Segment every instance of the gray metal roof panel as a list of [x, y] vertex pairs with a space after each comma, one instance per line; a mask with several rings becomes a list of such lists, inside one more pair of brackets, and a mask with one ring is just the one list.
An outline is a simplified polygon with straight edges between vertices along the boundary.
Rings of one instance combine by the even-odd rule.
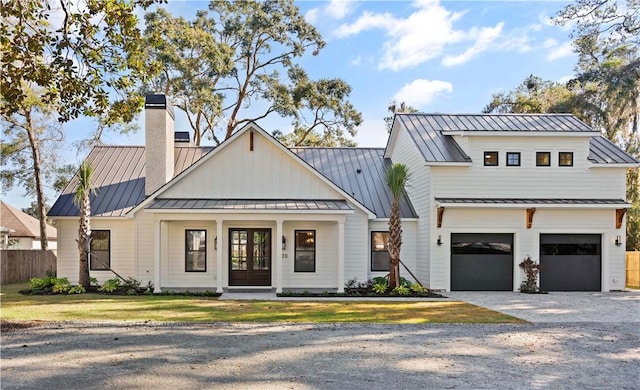
[[[96, 188], [96, 194], [91, 196], [92, 216], [122, 216], [145, 199], [145, 157], [144, 146], [96, 146], [86, 158], [94, 168], [94, 184]], [[73, 201], [73, 193], [77, 185], [77, 176], [74, 176], [52, 207], [48, 214], [50, 216], [78, 216], [78, 210]], [[212, 147], [179, 147], [174, 149], [175, 157], [175, 167], [174, 174], [177, 175], [212, 149]]]
[[404, 117], [419, 117], [423, 118], [422, 124], [424, 129], [439, 131], [512, 131], [535, 132], [595, 132], [595, 130], [571, 114], [448, 114], [406, 113], [400, 113], [395, 115], [400, 119]]
[[590, 151], [588, 159], [593, 163], [598, 164], [638, 164], [640, 162], [632, 156], [628, 154], [603, 136], [590, 138]]
[[298, 199], [195, 199], [168, 199], [160, 198], [153, 201], [147, 208], [150, 209], [165, 209], [169, 210], [176, 209], [182, 210], [191, 209], [218, 210], [272, 210], [276, 211], [287, 210], [314, 211], [312, 210], [325, 211], [350, 211], [354, 209], [349, 206], [345, 200], [320, 200]]
[[544, 204], [555, 205], [559, 204], [576, 205], [613, 205], [626, 204], [627, 202], [622, 199], [586, 199], [564, 198], [452, 198], [436, 197], [435, 199], [437, 202], [453, 204], [524, 204]]
[[442, 132], [437, 130], [437, 127], [451, 127], [442, 122], [441, 118], [433, 115], [417, 114], [399, 114], [395, 117], [407, 131], [422, 155], [427, 162], [471, 162], [471, 159], [454, 140], [452, 136], [442, 134]]
[[[313, 147], [311, 148], [291, 148], [292, 152], [296, 154], [336, 185], [352, 196], [359, 202], [374, 213], [379, 218], [388, 218], [390, 214], [392, 199], [389, 191], [385, 184], [384, 173], [391, 161], [384, 158], [384, 148], [319, 148]], [[417, 216], [406, 194], [401, 201], [401, 216], [407, 218], [412, 218]]]

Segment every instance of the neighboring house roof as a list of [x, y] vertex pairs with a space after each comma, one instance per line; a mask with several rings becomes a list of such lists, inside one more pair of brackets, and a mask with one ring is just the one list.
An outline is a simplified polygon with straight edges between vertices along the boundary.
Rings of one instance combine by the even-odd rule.
[[[384, 158], [384, 148], [350, 148], [301, 147], [289, 149], [296, 154], [335, 184], [356, 199], [366, 207], [374, 212], [378, 218], [389, 218], [391, 209], [392, 197], [385, 183], [385, 172], [391, 161]], [[405, 193], [400, 204], [401, 216], [405, 218], [413, 218], [418, 217]]]
[[352, 211], [353, 209], [343, 200], [316, 200], [300, 199], [282, 200], [260, 199], [156, 199], [146, 208], [153, 209], [165, 209], [172, 210], [176, 209], [185, 210], [189, 209], [206, 210], [254, 210], [277, 211]]
[[[0, 226], [13, 230], [10, 234], [11, 237], [21, 237], [39, 239], [40, 237], [40, 233], [39, 220], [29, 215], [2, 201], [0, 201]], [[53, 240], [57, 239], [57, 229], [47, 224], [45, 231], [48, 239]]]
[[598, 136], [590, 139], [590, 152], [588, 158], [592, 163], [599, 164], [638, 164], [640, 161], [626, 153], [610, 141], [604, 137]]
[[451, 132], [485, 131], [530, 132], [595, 132], [595, 130], [571, 114], [447, 114], [437, 114], [413, 113], [409, 114], [401, 113], [395, 116], [399, 119], [406, 117], [420, 117], [422, 127], [428, 130]]
[[[91, 196], [92, 216], [122, 216], [145, 199], [145, 148], [141, 146], [98, 146], [93, 149], [87, 158], [94, 169], [94, 185], [97, 191], [95, 195]], [[73, 201], [74, 191], [77, 185], [77, 176], [74, 176], [52, 207], [48, 214], [50, 216], [78, 216], [78, 210]], [[174, 175], [178, 174], [214, 148], [210, 147], [175, 147], [174, 152]]]

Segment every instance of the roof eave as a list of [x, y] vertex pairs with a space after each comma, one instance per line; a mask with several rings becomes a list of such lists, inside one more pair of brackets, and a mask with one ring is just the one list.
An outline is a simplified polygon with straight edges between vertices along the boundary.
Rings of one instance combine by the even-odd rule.
[[495, 136], [517, 136], [546, 137], [550, 136], [559, 137], [589, 137], [599, 136], [600, 132], [582, 131], [549, 131], [527, 130], [517, 130], [504, 130], [500, 131], [488, 130], [453, 131], [443, 130], [440, 132], [444, 135], [459, 136], [478, 136], [482, 137]]

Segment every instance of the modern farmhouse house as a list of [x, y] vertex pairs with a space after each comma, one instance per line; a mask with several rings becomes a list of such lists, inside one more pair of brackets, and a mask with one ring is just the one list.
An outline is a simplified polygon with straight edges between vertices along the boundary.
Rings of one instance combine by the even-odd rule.
[[[216, 290], [258, 288], [343, 291], [347, 279], [363, 280], [388, 274], [387, 229], [391, 199], [384, 182], [384, 171], [393, 161], [406, 164], [412, 174], [406, 197], [402, 202], [403, 233], [402, 260], [428, 288], [440, 290], [517, 290], [524, 277], [518, 265], [527, 254], [545, 266], [540, 278], [541, 289], [606, 291], [624, 288], [625, 210], [631, 205], [625, 201], [626, 169], [640, 164], [575, 117], [563, 114], [491, 115], [396, 114], [387, 148], [287, 148], [253, 122], [215, 148], [190, 146], [188, 133], [175, 133], [173, 111], [163, 95], [149, 95], [145, 107], [145, 146], [103, 146], [94, 148], [87, 158], [94, 167], [97, 193], [92, 199], [91, 275], [101, 280], [113, 277], [105, 263], [120, 274], [153, 283], [156, 293], [166, 289]], [[58, 274], [76, 282], [78, 277], [77, 223], [78, 211], [72, 201], [77, 179], [73, 179], [48, 214], [58, 222]]]

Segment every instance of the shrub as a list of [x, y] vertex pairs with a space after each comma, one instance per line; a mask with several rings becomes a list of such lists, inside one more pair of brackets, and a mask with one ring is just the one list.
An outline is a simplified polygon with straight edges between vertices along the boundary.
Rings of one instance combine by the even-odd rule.
[[540, 264], [533, 261], [530, 256], [526, 256], [524, 260], [518, 266], [525, 272], [527, 279], [521, 283], [520, 291], [524, 293], [535, 293], [539, 291], [537, 284], [537, 280], [539, 273], [543, 270]]
[[377, 283], [381, 283], [388, 284], [388, 279], [385, 277], [374, 277], [373, 280], [374, 284]]
[[53, 281], [52, 290], [53, 293], [62, 294], [66, 293], [71, 289], [71, 285], [67, 278], [56, 278], [51, 281]]
[[417, 283], [412, 283], [409, 289], [419, 295], [423, 295], [423, 294], [427, 293], [427, 289], [421, 285]]
[[388, 289], [388, 285], [385, 280], [385, 282], [383, 283], [375, 283], [372, 288], [374, 293], [375, 293], [380, 295], [386, 293], [387, 289]]
[[90, 277], [90, 285], [96, 287], [100, 286], [99, 285], [98, 279], [94, 277]]
[[392, 293], [402, 296], [407, 296], [411, 295], [411, 290], [407, 287], [403, 285], [402, 285], [395, 287], [392, 291]]
[[77, 285], [79, 286], [74, 286], [69, 289], [68, 294], [81, 294], [86, 293], [85, 287]]
[[117, 278], [112, 278], [103, 283], [98, 289], [99, 292], [106, 293], [116, 293], [119, 289], [121, 285], [120, 280]]
[[43, 290], [49, 288], [53, 286], [53, 277], [39, 278], [35, 277], [30, 279], [28, 284], [30, 289], [35, 290]]

